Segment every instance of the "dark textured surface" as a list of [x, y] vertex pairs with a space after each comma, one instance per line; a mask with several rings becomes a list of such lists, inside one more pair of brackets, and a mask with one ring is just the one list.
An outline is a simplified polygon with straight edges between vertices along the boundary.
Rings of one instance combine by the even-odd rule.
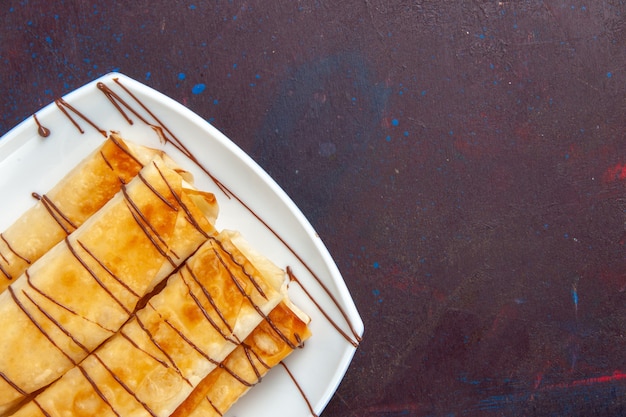
[[118, 70], [178, 100], [216, 126], [257, 160], [300, 206], [324, 240], [344, 276], [365, 323], [366, 335], [344, 380], [322, 416], [562, 416], [617, 416], [626, 414], [626, 228], [626, 115], [626, 6], [621, 0], [523, 1], [217, 1], [212, 3], [171, 1], [8, 1], [0, 4], [1, 134], [60, 96], [111, 70]]

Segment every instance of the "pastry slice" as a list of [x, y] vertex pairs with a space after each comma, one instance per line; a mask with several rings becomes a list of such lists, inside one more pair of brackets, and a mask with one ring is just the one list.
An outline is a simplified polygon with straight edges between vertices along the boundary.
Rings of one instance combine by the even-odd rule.
[[0, 297], [0, 327], [3, 333], [0, 342], [0, 414], [10, 410], [30, 394], [51, 383], [77, 364], [121, 327], [129, 318], [142, 298], [182, 263], [215, 232], [212, 224], [217, 214], [217, 205], [212, 194], [199, 192], [188, 185], [177, 171], [170, 168], [158, 155], [141, 170], [135, 178], [81, 226], [29, 267]]
[[260, 272], [265, 265], [255, 265], [235, 246], [227, 233], [222, 233], [215, 238], [211, 238], [167, 281], [167, 285], [158, 293], [116, 334], [83, 361], [17, 411], [13, 416], [169, 416], [204, 378], [222, 362], [283, 299], [284, 275]]
[[141, 168], [162, 152], [123, 141], [117, 134], [112, 134], [100, 147], [80, 163], [44, 196], [33, 194], [39, 201], [28, 210], [0, 235], [0, 292], [5, 290], [10, 283], [21, 275], [26, 268], [78, 227], [117, 193], [122, 183], [127, 183], [136, 176]]
[[243, 343], [234, 350], [221, 365], [210, 373], [178, 408], [170, 417], [222, 417], [232, 405], [251, 388], [258, 383], [269, 370], [277, 365], [297, 348], [302, 347], [305, 340], [309, 338], [311, 334], [307, 326], [309, 319], [289, 302], [281, 302], [269, 315], [246, 339]]

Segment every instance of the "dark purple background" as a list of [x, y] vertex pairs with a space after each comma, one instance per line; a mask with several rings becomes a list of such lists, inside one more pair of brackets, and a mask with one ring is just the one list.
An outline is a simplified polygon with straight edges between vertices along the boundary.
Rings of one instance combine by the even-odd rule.
[[216, 126], [258, 161], [300, 206], [324, 240], [344, 276], [365, 323], [366, 335], [342, 384], [323, 417], [470, 416], [554, 415], [609, 416], [626, 415], [626, 135], [626, 4], [617, 0], [579, 1], [403, 1], [399, 0], [289, 1], [21, 1], [0, 4], [1, 135], [49, 102], [111, 70], [122, 72], [178, 100]]

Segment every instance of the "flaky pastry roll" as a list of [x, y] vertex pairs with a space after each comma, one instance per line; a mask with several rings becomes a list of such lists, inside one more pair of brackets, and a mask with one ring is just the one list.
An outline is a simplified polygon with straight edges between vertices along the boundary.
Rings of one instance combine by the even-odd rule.
[[264, 274], [240, 252], [226, 233], [210, 239], [175, 273], [168, 279], [167, 284], [112, 337], [90, 355], [16, 412], [15, 417], [36, 416], [169, 416], [207, 375], [217, 367], [260, 323], [269, 320], [267, 316], [284, 298], [284, 276]]
[[141, 146], [125, 141], [116, 134], [112, 134], [105, 142], [70, 171], [64, 178], [45, 194], [41, 195], [33, 194], [39, 200], [0, 235], [0, 292], [5, 290], [10, 283], [21, 275], [26, 268], [81, 225], [119, 191], [122, 183], [128, 183], [136, 176], [140, 169], [158, 155], [167, 158], [162, 151]]
[[193, 189], [178, 172], [157, 156], [140, 171], [136, 177], [82, 225], [34, 263], [0, 295], [0, 324], [3, 334], [0, 344], [0, 413], [7, 412], [31, 394], [54, 381], [86, 357], [105, 340], [115, 334], [133, 313], [140, 300], [182, 263], [215, 232], [212, 224], [217, 214], [217, 204], [213, 195]]
[[303, 346], [304, 341], [310, 337], [311, 333], [307, 326], [309, 319], [288, 303], [282, 301], [269, 315], [226, 359], [220, 366], [215, 369], [204, 379], [200, 383], [189, 396], [170, 417], [221, 417], [250, 389], [261, 381], [268, 371], [276, 366], [296, 349]]

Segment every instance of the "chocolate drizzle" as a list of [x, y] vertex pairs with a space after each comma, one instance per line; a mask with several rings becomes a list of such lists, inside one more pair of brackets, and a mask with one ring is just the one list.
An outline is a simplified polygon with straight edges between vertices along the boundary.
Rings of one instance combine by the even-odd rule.
[[70, 357], [52, 338], [42, 327], [32, 315], [30, 311], [26, 308], [18, 298], [15, 293], [15, 292], [11, 285], [7, 288], [14, 302], [19, 308], [26, 316], [33, 325], [37, 327], [37, 328], [47, 340], [73, 364], [76, 365], [76, 363], [73, 358]]
[[[225, 252], [228, 255], [232, 262], [236, 264], [244, 273], [248, 278], [255, 288], [263, 298], [267, 299], [266, 295], [255, 278], [249, 273], [245, 269], [244, 265], [237, 261], [231, 252], [227, 251], [219, 240], [213, 239], [212, 241], [219, 246], [221, 250]], [[214, 249], [217, 256], [220, 261], [224, 266], [228, 270], [231, 277], [242, 293], [244, 292], [239, 283], [235, 278], [231, 271], [229, 270], [224, 261], [216, 250]]]
[[168, 320], [162, 318], [162, 321], [178, 335], [182, 340], [203, 357], [210, 363], [216, 366], [220, 366], [220, 362], [212, 358], [197, 345], [190, 340], [182, 331], [177, 328]]
[[207, 400], [216, 413], [220, 416], [223, 416], [223, 414], [215, 405], [211, 400], [210, 398], [206, 397]]
[[315, 412], [308, 398], [304, 392], [302, 388], [292, 373], [287, 366], [282, 360], [280, 363], [287, 373], [299, 391], [302, 397], [305, 401], [308, 407], [310, 412], [313, 417], [319, 417]]
[[170, 364], [158, 358], [149, 352], [144, 349], [141, 348], [133, 339], [124, 332], [124, 328], [122, 328], [118, 333], [134, 347], [150, 357], [164, 367], [169, 368]]
[[[13, 278], [11, 274], [0, 264], [0, 273], [2, 273], [8, 280], [12, 280]], [[1, 258], [5, 259], [4, 256]]]
[[128, 387], [115, 372], [109, 368], [103, 360], [94, 352], [94, 356], [98, 361], [115, 380], [124, 390], [128, 393], [152, 416], [156, 417], [157, 415], [150, 407], [137, 396], [133, 390]]
[[164, 175], [157, 165], [157, 170], [166, 183], [170, 189], [171, 193], [176, 200], [178, 204], [184, 211], [187, 219], [204, 237], [208, 238], [209, 236], [202, 228], [197, 221], [189, 209], [184, 203], [181, 198], [174, 190], [169, 182], [165, 179]]
[[95, 261], [99, 264], [101, 268], [105, 270], [111, 277], [121, 285], [129, 292], [137, 298], [141, 298], [140, 294], [135, 291], [125, 282], [115, 274], [111, 270], [108, 266], [105, 265], [103, 261], [102, 261], [94, 255], [92, 251], [87, 248], [82, 242], [77, 240], [77, 242], [82, 249]]
[[250, 385], [253, 385], [261, 381], [262, 376], [261, 372], [257, 366], [255, 365], [253, 357], [267, 370], [272, 369], [250, 346], [243, 342], [242, 347], [246, 356], [247, 360], [254, 372], [257, 380], [255, 383], [251, 383]]
[[106, 286], [98, 275], [87, 263], [78, 253], [68, 238], [63, 241], [67, 244], [66, 245], [70, 252], [75, 258], [83, 267], [94, 280], [110, 297], [126, 314], [130, 315], [132, 313], [127, 306], [118, 298], [114, 295], [110, 289]]
[[116, 137], [115, 135], [111, 135], [107, 138], [129, 157], [136, 162], [138, 166], [143, 166], [142, 162], [131, 152], [129, 150], [127, 147], [122, 145]]
[[205, 172], [224, 194], [230, 198], [230, 193], [226, 187], [222, 185], [220, 181], [210, 173], [210, 171], [199, 162], [195, 157], [184, 145], [160, 120], [157, 116], [153, 114], [147, 106], [140, 100], [127, 88], [120, 82], [117, 77], [112, 80], [133, 99], [156, 123], [151, 123], [130, 106], [127, 102], [122, 99], [107, 86], [101, 82], [97, 84], [98, 87], [127, 120], [132, 125], [132, 121], [121, 108], [121, 104], [129, 111], [147, 125], [154, 129], [164, 143], [169, 143], [191, 160], [202, 170]]
[[37, 400], [36, 398], [33, 398], [33, 402], [39, 409], [45, 417], [52, 417], [51, 414], [48, 413]]
[[[260, 379], [260, 374], [258, 370], [254, 365], [255, 364], [250, 363], [254, 371], [257, 376], [257, 380], [252, 382], [247, 381], [241, 376], [228, 367], [224, 363], [220, 363], [220, 368], [227, 372], [230, 376], [246, 387], [251, 387], [255, 385]], [[247, 353], [247, 348], [246, 351]]]
[[190, 387], [194, 386], [184, 375], [171, 356], [163, 346], [157, 341], [149, 330], [141, 320], [137, 314], [134, 317], [137, 323], [149, 338], [152, 343], [156, 346], [158, 350], [162, 352], [163, 354], [171, 364], [173, 368], [179, 375]]
[[25, 396], [29, 394], [27, 393], [16, 384], [2, 372], [0, 372], [0, 378], [3, 380], [17, 392], [21, 395]]
[[[232, 280], [238, 288], [242, 295], [247, 298], [250, 304], [254, 307], [257, 312], [272, 328], [291, 349], [296, 349], [297, 347], [278, 328], [269, 317], [260, 310], [259, 306], [253, 302], [249, 294], [246, 293], [236, 278], [227, 266], [224, 260], [218, 252], [218, 251], [214, 249], [216, 255], [224, 267], [228, 272]], [[246, 271], [244, 266], [236, 261], [232, 253], [228, 252], [218, 240], [213, 240], [229, 257], [243, 272], [252, 283], [257, 291], [265, 298], [267, 298], [255, 278], [251, 274]]]
[[236, 345], [240, 343], [240, 341], [233, 338], [224, 332], [221, 328], [210, 315], [199, 299], [195, 294], [187, 281], [186, 281], [182, 272], [183, 270], [187, 271], [192, 278], [196, 283], [202, 289], [203, 293], [218, 316], [232, 335], [232, 328], [223, 315], [215, 303], [213, 298], [203, 285], [201, 285], [198, 279], [189, 266], [186, 263], [184, 269], [180, 269], [180, 276], [183, 283], [187, 286], [189, 294], [199, 308], [203, 315], [215, 330], [227, 341]]
[[64, 231], [67, 236], [74, 230], [78, 227], [71, 219], [67, 216], [45, 195], [40, 195], [34, 192], [32, 194], [33, 198], [39, 200], [44, 206], [50, 215], [58, 224]]
[[[0, 240], [2, 240], [7, 248], [14, 254], [19, 258], [25, 261], [30, 265], [30, 261], [16, 252], [5, 237], [3, 233], [0, 233]], [[12, 280], [13, 276], [0, 264], [0, 272], [5, 275], [8, 280]], [[10, 262], [5, 256], [5, 255], [0, 252], [0, 256], [5, 263], [10, 266]]]
[[55, 103], [61, 111], [72, 123], [79, 131], [83, 135], [84, 131], [75, 119], [71, 115], [68, 110], [72, 112], [90, 125], [106, 138], [107, 136], [107, 132], [99, 127], [82, 113], [68, 103], [62, 98], [55, 99]]
[[40, 136], [45, 138], [49, 136], [51, 132], [50, 131], [50, 130], [42, 125], [39, 121], [36, 114], [33, 114], [33, 118], [38, 128], [38, 133]]
[[133, 125], [133, 121], [126, 113], [123, 109], [122, 105], [129, 110], [147, 124], [147, 121], [130, 108], [126, 102], [116, 93], [103, 83], [98, 81], [97, 88], [102, 91], [109, 100], [130, 125]]
[[62, 324], [52, 317], [50, 313], [46, 311], [38, 304], [36, 302], [27, 292], [23, 291], [24, 296], [44, 315], [47, 317], [50, 322], [51, 322], [69, 338], [82, 350], [86, 353], [89, 353], [89, 349], [85, 346], [78, 340], [66, 329], [62, 325]]
[[22, 255], [17, 252], [11, 245], [5, 237], [3, 233], [0, 233], [0, 238], [5, 244], [10, 251], [16, 256], [21, 259], [28, 264], [32, 263], [29, 259]]
[[78, 314], [77, 312], [66, 306], [60, 303], [49, 295], [44, 292], [36, 286], [35, 286], [32, 281], [29, 273], [27, 269], [24, 273], [28, 284], [33, 290], [46, 299], [55, 305], [71, 314], [99, 327], [104, 330], [112, 334], [116, 332], [112, 329], [109, 329], [96, 322]]
[[[153, 245], [158, 252], [174, 267], [178, 266], [175, 261], [168, 253], [168, 248], [166, 243], [163, 238], [154, 228], [134, 202], [129, 196], [125, 185], [123, 184], [121, 189], [125, 198], [129, 211], [136, 222]], [[179, 257], [174, 254], [177, 258]]]
[[[290, 267], [287, 267], [287, 271], [290, 281], [295, 282], [300, 286], [307, 296], [314, 304], [317, 308], [324, 316], [327, 320], [336, 330], [339, 333], [350, 343], [355, 347], [358, 347], [361, 338], [359, 337], [354, 341], [347, 333], [342, 330], [339, 326], [319, 304], [297, 278]], [[330, 296], [334, 299], [332, 294], [328, 296]]]
[[122, 417], [114, 408], [113, 406], [99, 388], [95, 382], [82, 366], [83, 365], [78, 365], [78, 368], [87, 381], [88, 381], [100, 399], [111, 409], [113, 413], [119, 417]]
[[[174, 211], [178, 211], [178, 207], [177, 207], [169, 201], [161, 194], [157, 191], [151, 183], [147, 181], [141, 172], [138, 173], [138, 178], [162, 201], [169, 207]], [[180, 201], [180, 199], [174, 191], [169, 183], [170, 182], [165, 181], [171, 191], [178, 201]], [[161, 177], [165, 180], [165, 179], [161, 171], [155, 163], [154, 165], [157, 169], [161, 175]]]

